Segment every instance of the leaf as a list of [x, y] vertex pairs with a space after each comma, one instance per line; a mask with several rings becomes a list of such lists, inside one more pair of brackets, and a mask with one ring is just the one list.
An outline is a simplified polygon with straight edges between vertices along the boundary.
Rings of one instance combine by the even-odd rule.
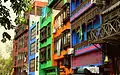
[[3, 38], [8, 38], [6, 39], [11, 40], [11, 36], [6, 32], [3, 33]]

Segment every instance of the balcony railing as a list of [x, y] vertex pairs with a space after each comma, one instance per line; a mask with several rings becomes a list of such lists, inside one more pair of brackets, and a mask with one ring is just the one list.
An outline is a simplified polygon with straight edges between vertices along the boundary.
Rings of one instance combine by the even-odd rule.
[[89, 23], [87, 22], [95, 17], [95, 16], [100, 14], [100, 11], [98, 7], [93, 7], [93, 8], [80, 17], [74, 21], [71, 25], [72, 26], [72, 30], [73, 30], [79, 27], [79, 26], [85, 24], [83, 23], [87, 24]]
[[[117, 39], [118, 38], [117, 36], [120, 34], [120, 15], [115, 18], [107, 22], [108, 22], [101, 25], [99, 28], [96, 28], [96, 29], [92, 29], [87, 33], [89, 37], [88, 37], [88, 40], [92, 41], [93, 43], [104, 43], [104, 42], [107, 42], [105, 40], [107, 40], [107, 39]], [[120, 38], [120, 37], [119, 38]]]
[[70, 17], [70, 7], [69, 3], [66, 3], [63, 7], [61, 11], [55, 16], [55, 29], [57, 29], [63, 26], [63, 24], [64, 24], [69, 21]]
[[118, 2], [120, 1], [120, 0], [107, 0], [105, 3], [105, 7], [104, 5], [103, 10], [105, 10], [112, 6]]
[[72, 11], [71, 16], [72, 16], [81, 9], [83, 8], [81, 7], [83, 7], [91, 1], [92, 0], [86, 0], [80, 4], [76, 9]]
[[23, 25], [25, 24], [18, 26], [19, 27], [15, 30], [16, 34], [14, 38], [16, 39], [23, 33], [27, 30], [28, 30], [28, 25]]

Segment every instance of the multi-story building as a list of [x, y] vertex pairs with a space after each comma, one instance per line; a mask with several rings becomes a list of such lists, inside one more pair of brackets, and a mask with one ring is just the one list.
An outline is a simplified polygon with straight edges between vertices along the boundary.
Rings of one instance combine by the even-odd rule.
[[90, 31], [91, 33], [90, 37], [94, 39], [89, 39], [93, 41], [93, 43], [97, 43], [98, 44], [102, 43], [103, 45], [103, 51], [102, 51], [104, 54], [105, 58], [105, 62], [103, 66], [102, 65], [103, 69], [109, 68], [109, 70], [105, 71], [103, 71], [105, 75], [116, 75], [114, 74], [119, 75], [120, 73], [120, 64], [119, 66], [120, 60], [120, 56], [119, 52], [120, 46], [119, 41], [120, 43], [120, 35], [119, 37], [120, 29], [120, 1], [118, 0], [105, 0], [101, 1], [102, 5], [101, 3], [101, 8], [102, 22], [101, 26], [97, 27], [99, 28], [93, 29]]
[[[90, 30], [97, 28], [102, 24], [102, 19], [100, 13], [100, 9], [96, 6], [96, 4], [97, 6], [96, 1], [92, 0], [71, 0], [70, 4], [71, 6], [71, 15], [70, 20], [71, 24], [72, 40], [72, 46], [74, 49], [74, 53], [72, 57], [72, 68], [75, 74], [82, 73], [82, 69], [84, 72], [84, 68], [86, 68], [92, 72], [95, 73], [99, 73], [99, 66], [103, 64], [102, 46], [102, 44], [100, 44], [90, 43], [92, 42], [88, 40], [90, 39], [94, 39], [93, 40], [96, 38], [92, 38], [90, 37], [91, 33]], [[92, 66], [93, 67], [94, 65], [94, 71], [91, 71], [90, 67]], [[97, 36], [100, 33], [96, 33]]]
[[40, 36], [39, 38], [40, 34], [40, 18], [42, 14], [42, 7], [43, 7], [47, 4], [47, 0], [44, 2], [41, 0], [36, 0], [38, 1], [33, 1], [33, 9], [30, 13], [29, 18], [29, 41], [28, 54], [29, 58], [28, 59], [28, 75], [39, 75], [39, 55], [40, 41]]
[[69, 0], [52, 0], [48, 2], [48, 6], [50, 7], [54, 10], [58, 10], [58, 13], [54, 16], [53, 25], [53, 46], [52, 44], [53, 50], [53, 61], [55, 66], [57, 66], [58, 70], [58, 75], [68, 75], [72, 73], [71, 65], [70, 61], [71, 62], [70, 54], [69, 56], [68, 53], [70, 46], [70, 35], [71, 37], [70, 30], [70, 5]]
[[12, 51], [13, 65], [14, 71], [13, 75], [27, 75], [28, 68], [27, 64], [28, 65], [27, 61], [28, 63], [28, 23], [30, 22], [27, 22], [27, 24], [21, 24], [16, 27], [15, 32], [16, 33], [14, 37], [13, 44], [13, 53]]
[[40, 64], [39, 69], [40, 67], [39, 73], [42, 75], [57, 75], [57, 69], [54, 65], [53, 67], [53, 63], [52, 59], [53, 61], [52, 55], [53, 51], [52, 50], [52, 12], [51, 8], [50, 8], [46, 6], [46, 7], [43, 8], [43, 12], [41, 20], [40, 31], [40, 54], [39, 52], [40, 58]]

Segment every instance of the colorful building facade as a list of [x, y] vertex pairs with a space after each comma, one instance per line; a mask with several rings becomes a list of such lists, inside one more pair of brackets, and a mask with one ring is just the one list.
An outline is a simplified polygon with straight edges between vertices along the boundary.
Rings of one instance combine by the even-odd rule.
[[[94, 0], [48, 0], [48, 4], [46, 0], [40, 0], [36, 1], [33, 0], [33, 10], [24, 18], [28, 19], [29, 24], [23, 25], [23, 24], [18, 26], [15, 30], [16, 34], [13, 43], [14, 43], [13, 48], [13, 61], [14, 75], [21, 75], [25, 74], [32, 75], [65, 75], [78, 74], [76, 75], [83, 74], [87, 71], [89, 70], [93, 73], [109, 75], [110, 74], [119, 74], [120, 71], [119, 66], [120, 59], [119, 56], [119, 52], [118, 52], [120, 44], [119, 45], [120, 36], [119, 38], [120, 25], [119, 27], [120, 21], [120, 7], [120, 1], [118, 0], [104, 0], [100, 1]], [[116, 52], [114, 50], [115, 48]]]
[[49, 2], [48, 1], [49, 7], [53, 8], [53, 10], [58, 10], [58, 14], [56, 11], [57, 14], [54, 16], [53, 25], [53, 37], [52, 41], [53, 43], [52, 48], [53, 46], [53, 61], [55, 66], [57, 66], [58, 74], [59, 75], [68, 75], [72, 73], [70, 59], [71, 61], [70, 55], [68, 55], [68, 51], [70, 47], [70, 36], [71, 38], [70, 33], [70, 5], [69, 1], [65, 0], [61, 0], [55, 1], [57, 0], [53, 0]]
[[29, 18], [29, 42], [28, 40], [29, 44], [28, 49], [29, 47], [28, 52], [28, 57], [29, 55], [28, 64], [28, 75], [39, 75], [39, 53], [40, 45], [39, 47], [40, 43], [40, 36], [39, 38], [40, 34], [40, 18], [42, 14], [42, 7], [44, 7], [47, 3], [46, 2], [38, 1], [34, 1], [33, 4], [33, 9], [30, 13]]
[[39, 66], [40, 64], [39, 68], [40, 70], [39, 71], [40, 75], [57, 75], [57, 68], [54, 66], [53, 65], [52, 59], [53, 61], [52, 55], [53, 51], [52, 50], [53, 46], [52, 48], [52, 12], [51, 8], [50, 8], [46, 6], [47, 7], [45, 7], [41, 10], [43, 11], [41, 20], [40, 31], [40, 51], [39, 56], [40, 54], [40, 60], [39, 58], [40, 61]]
[[[99, 44], [102, 43], [103, 43], [103, 49], [102, 53], [104, 54], [104, 60], [105, 58], [104, 62], [105, 61], [103, 65], [102, 64], [102, 69], [110, 68], [108, 69], [110, 70], [103, 70], [102, 73], [106, 75], [116, 75], [114, 74], [119, 75], [120, 73], [120, 67], [119, 63], [120, 61], [119, 56], [120, 58], [119, 51], [120, 45], [119, 43], [120, 37], [118, 36], [120, 31], [119, 28], [120, 28], [119, 24], [120, 26], [120, 1], [118, 0], [108, 0], [110, 1], [104, 0], [105, 1], [102, 5], [101, 10], [102, 22], [101, 26], [95, 29], [90, 31], [91, 32], [96, 35], [92, 36], [94, 35], [89, 36], [92, 38], [94, 38], [94, 42], [93, 39], [89, 39], [91, 40], [95, 43]], [[97, 36], [96, 33], [99, 33]], [[101, 2], [102, 4], [102, 1]]]
[[[71, 15], [70, 20], [71, 24], [72, 40], [72, 46], [74, 49], [74, 55], [72, 57], [72, 68], [74, 72], [73, 73], [77, 74], [81, 73], [80, 70], [82, 68], [86, 68], [87, 66], [87, 68], [91, 67], [91, 65], [95, 67], [98, 67], [103, 64], [102, 46], [101, 44], [95, 44], [90, 43], [89, 39], [91, 39], [90, 34], [90, 32], [89, 31], [98, 27], [102, 24], [102, 19], [100, 14], [100, 10], [92, 0], [71, 0]], [[100, 73], [99, 72], [98, 70], [94, 70], [98, 72], [95, 73]], [[93, 37], [92, 39], [94, 39]], [[96, 72], [92, 72], [94, 73]]]
[[23, 75], [21, 74], [27, 75], [28, 69], [28, 65], [27, 67], [28, 63], [27, 64], [28, 60], [28, 24], [21, 24], [17, 26], [15, 30], [15, 34], [16, 33], [14, 37], [13, 44], [13, 49], [12, 53], [13, 65], [14, 70], [13, 75]]

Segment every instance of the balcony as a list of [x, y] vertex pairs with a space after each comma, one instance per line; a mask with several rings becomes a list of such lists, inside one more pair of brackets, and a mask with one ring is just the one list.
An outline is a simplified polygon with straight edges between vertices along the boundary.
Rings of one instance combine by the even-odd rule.
[[90, 3], [91, 0], [86, 0], [80, 4], [76, 9], [72, 11], [71, 16], [72, 16], [76, 13], [81, 9], [83, 9], [83, 7], [84, 7], [89, 3]]
[[120, 40], [120, 35], [119, 37], [120, 31], [120, 15], [117, 16], [113, 18], [115, 19], [112, 19], [103, 24], [99, 27], [95, 29], [91, 29], [87, 34], [88, 36], [88, 40], [90, 40], [92, 44], [93, 43], [103, 43], [110, 42], [116, 40]]
[[22, 24], [23, 25], [19, 25], [16, 29], [16, 31], [15, 29], [16, 35], [15, 34], [14, 39], [17, 39], [20, 35], [24, 34], [24, 32], [28, 30], [28, 25]]
[[[86, 14], [82, 15], [80, 16], [82, 17], [80, 17], [74, 21], [71, 25], [72, 26], [72, 30], [73, 30], [77, 29], [80, 25], [87, 24], [88, 24], [89, 20], [94, 19], [95, 16], [100, 14], [100, 9], [98, 7], [94, 7], [92, 8], [88, 11], [84, 13]], [[70, 17], [70, 19], [71, 19], [71, 18]]]
[[66, 3], [63, 7], [61, 11], [55, 16], [55, 29], [57, 29], [61, 27], [67, 22], [70, 20], [70, 7], [69, 3]]

